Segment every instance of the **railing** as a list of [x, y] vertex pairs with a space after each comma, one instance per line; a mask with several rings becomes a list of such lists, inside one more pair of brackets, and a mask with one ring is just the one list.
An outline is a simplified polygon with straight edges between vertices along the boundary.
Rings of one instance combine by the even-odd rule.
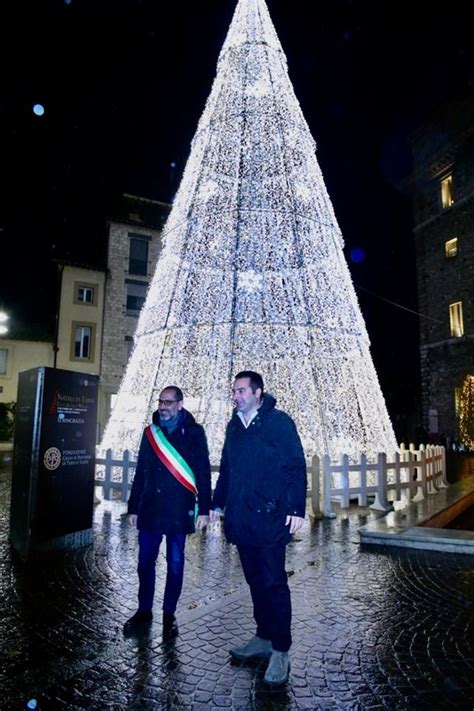
[[103, 498], [107, 500], [111, 499], [112, 490], [118, 490], [120, 493], [120, 498], [122, 502], [128, 501], [128, 494], [133, 481], [133, 476], [136, 466], [137, 461], [132, 461], [128, 450], [124, 451], [122, 459], [113, 459], [112, 449], [107, 449], [105, 458], [96, 458], [95, 463], [95, 485], [103, 488]]
[[[126, 503], [133, 481], [133, 477], [137, 462], [132, 460], [128, 450], [124, 451], [122, 459], [114, 459], [112, 450], [107, 449], [105, 458], [95, 458], [95, 486], [103, 488], [103, 498], [109, 501], [112, 497], [112, 490], [120, 491], [120, 500]], [[211, 466], [211, 473], [213, 485], [214, 485], [219, 471], [219, 466]], [[314, 483], [314, 475], [312, 465], [307, 469], [308, 477], [308, 484]], [[319, 481], [318, 483], [318, 492], [319, 490]], [[311, 489], [308, 493], [311, 495]]]
[[[133, 477], [137, 462], [132, 460], [128, 450], [124, 451], [122, 459], [114, 459], [112, 450], [107, 449], [105, 458], [95, 458], [95, 485], [103, 488], [103, 498], [107, 500], [111, 499], [112, 490], [116, 490], [120, 492], [120, 500], [126, 503], [133, 481]], [[219, 471], [219, 467], [215, 466], [211, 466], [211, 474], [214, 482]]]
[[[332, 518], [336, 516], [332, 502], [337, 501], [342, 508], [348, 508], [352, 499], [357, 499], [360, 506], [368, 506], [368, 497], [375, 497], [370, 508], [381, 511], [389, 511], [394, 509], [393, 501], [406, 503], [420, 500], [448, 486], [446, 479], [446, 470], [445, 447], [429, 445], [415, 449], [413, 444], [407, 451], [402, 444], [399, 451], [393, 455], [393, 461], [388, 462], [386, 453], [378, 453], [376, 461], [369, 462], [365, 454], [361, 454], [358, 462], [350, 462], [348, 455], [343, 455], [339, 464], [332, 463], [327, 454], [320, 460], [318, 456], [314, 456], [312, 462], [312, 505], [314, 514]], [[337, 476], [339, 483], [334, 482]], [[322, 493], [319, 486], [322, 482]]]
[[[307, 468], [309, 486], [308, 495], [310, 497], [314, 516], [336, 517], [332, 504], [337, 501], [342, 508], [348, 508], [351, 501], [357, 499], [359, 506], [367, 506], [372, 498], [371, 508], [380, 511], [389, 511], [393, 509], [393, 502], [400, 501], [406, 502], [419, 500], [447, 486], [446, 477], [445, 447], [429, 445], [422, 446], [417, 451], [412, 444], [407, 451], [402, 444], [399, 451], [393, 455], [393, 461], [388, 462], [386, 453], [378, 453], [376, 461], [368, 461], [366, 454], [361, 454], [358, 462], [351, 462], [347, 454], [342, 456], [339, 464], [333, 463], [327, 454], [321, 460], [316, 454]], [[131, 459], [129, 451], [125, 451], [122, 459], [114, 459], [112, 451], [107, 449], [105, 458], [95, 459], [96, 468], [95, 485], [103, 488], [103, 499], [111, 499], [112, 490], [119, 490], [121, 502], [126, 502], [132, 483], [136, 462]], [[214, 483], [218, 472], [218, 466], [212, 466], [211, 470]]]

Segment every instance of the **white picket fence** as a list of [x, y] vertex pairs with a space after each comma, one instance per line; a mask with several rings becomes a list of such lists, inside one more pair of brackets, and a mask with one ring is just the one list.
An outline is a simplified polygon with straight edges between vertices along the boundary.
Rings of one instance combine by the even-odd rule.
[[[126, 502], [133, 481], [133, 477], [137, 462], [132, 460], [130, 453], [127, 449], [123, 454], [123, 459], [118, 459], [114, 458], [112, 450], [108, 448], [105, 458], [95, 458], [95, 485], [102, 488], [102, 495], [104, 499], [109, 500], [113, 498], [112, 491], [115, 490], [119, 492], [121, 501]], [[211, 466], [211, 475], [214, 488], [219, 470], [219, 466]], [[307, 468], [308, 483], [314, 482], [314, 473], [312, 465]]]
[[369, 508], [381, 511], [393, 510], [395, 502], [403, 502], [418, 501], [448, 486], [446, 479], [446, 463], [445, 448], [441, 446], [421, 445], [417, 451], [413, 444], [407, 449], [401, 444], [399, 452], [394, 453], [392, 461], [388, 461], [386, 453], [379, 452], [375, 461], [368, 461], [366, 454], [361, 454], [358, 462], [350, 462], [348, 455], [342, 455], [340, 463], [333, 463], [327, 454], [321, 460], [316, 455], [312, 461], [312, 506], [314, 514], [332, 518], [336, 516], [333, 506], [336, 501], [343, 508], [348, 508], [352, 499], [356, 500], [360, 506], [369, 506], [369, 496], [374, 498]]
[[[331, 462], [329, 455], [324, 455], [321, 460], [317, 455], [313, 456], [307, 470], [310, 497], [314, 516], [335, 517], [334, 503], [338, 503], [341, 508], [348, 508], [351, 502], [356, 501], [361, 506], [370, 505], [374, 510], [391, 511], [395, 502], [417, 501], [447, 486], [445, 447], [422, 444], [417, 451], [412, 444], [408, 450], [401, 444], [400, 451], [394, 454], [392, 461], [387, 461], [387, 453], [379, 453], [375, 461], [369, 461], [365, 454], [361, 454], [358, 462], [350, 461], [349, 455], [342, 455], [340, 463]], [[113, 489], [119, 492], [121, 501], [127, 501], [136, 464], [131, 458], [128, 450], [124, 452], [122, 459], [115, 459], [111, 450], [107, 450], [105, 458], [96, 458], [95, 486], [102, 487], [104, 499], [111, 499]], [[214, 482], [218, 472], [217, 466], [211, 468]]]
[[122, 459], [115, 459], [111, 449], [107, 449], [105, 458], [95, 458], [95, 485], [102, 488], [102, 494], [104, 499], [108, 500], [112, 499], [112, 490], [116, 490], [120, 492], [120, 499], [125, 503], [128, 499], [128, 495], [133, 481], [133, 477], [137, 461], [132, 461], [129, 450], [124, 451]]
[[[102, 488], [102, 495], [104, 499], [109, 500], [113, 498], [112, 491], [115, 490], [119, 492], [121, 501], [126, 502], [130, 491], [137, 462], [132, 460], [129, 450], [124, 451], [122, 459], [115, 459], [111, 449], [107, 449], [105, 458], [95, 458], [95, 485]], [[214, 482], [220, 469], [216, 466], [211, 466], [211, 474]]]

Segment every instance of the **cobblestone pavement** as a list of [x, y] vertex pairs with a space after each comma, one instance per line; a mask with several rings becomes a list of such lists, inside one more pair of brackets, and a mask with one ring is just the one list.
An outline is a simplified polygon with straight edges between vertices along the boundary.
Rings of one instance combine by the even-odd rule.
[[179, 636], [172, 643], [162, 641], [160, 604], [165, 561], [159, 554], [155, 619], [148, 633], [140, 637], [124, 638], [121, 625], [135, 611], [137, 584], [136, 574], [137, 534], [125, 524], [124, 504], [105, 502], [95, 507], [94, 544], [82, 549], [39, 557], [26, 567], [12, 558], [8, 542], [10, 475], [6, 470], [0, 471], [1, 681], [0, 709], [22, 709], [31, 696], [40, 700], [42, 709], [157, 709], [176, 710], [241, 709], [276, 710], [299, 709], [474, 709], [474, 574], [472, 557], [431, 552], [361, 547], [357, 529], [373, 513], [352, 511], [333, 520], [309, 521], [288, 548], [287, 560], [294, 610], [294, 640], [289, 684], [277, 691], [263, 686], [264, 663], [249, 665], [231, 662], [227, 650], [232, 643], [253, 634], [253, 625], [249, 595], [234, 548], [226, 545], [220, 525], [188, 539], [184, 589], [178, 612]]

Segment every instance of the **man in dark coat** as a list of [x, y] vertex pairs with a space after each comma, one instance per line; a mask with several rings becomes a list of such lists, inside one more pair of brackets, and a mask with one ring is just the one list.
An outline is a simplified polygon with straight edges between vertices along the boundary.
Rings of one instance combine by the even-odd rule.
[[166, 536], [167, 573], [163, 604], [163, 633], [176, 632], [175, 611], [182, 587], [184, 570], [184, 555], [186, 535], [204, 527], [208, 522], [211, 493], [210, 462], [204, 429], [183, 406], [183, 393], [177, 386], [168, 386], [160, 393], [158, 410], [153, 414], [153, 423], [145, 429], [142, 437], [133, 484], [128, 504], [128, 522], [139, 530], [139, 549], [138, 572], [139, 579], [138, 610], [125, 624], [124, 632], [130, 632], [139, 625], [151, 622], [155, 583], [155, 566], [162, 538]]
[[301, 443], [293, 420], [285, 413], [275, 408], [276, 402], [272, 396], [264, 393], [263, 378], [253, 371], [243, 371], [236, 376], [232, 391], [235, 411], [227, 427], [218, 480], [216, 485], [210, 517], [211, 522], [216, 522], [225, 507], [224, 525], [227, 539], [237, 545], [245, 577], [250, 587], [257, 627], [255, 636], [247, 643], [229, 650], [236, 659], [249, 659], [255, 657], [271, 657], [265, 676], [265, 683], [277, 685], [287, 682], [289, 668], [288, 651], [291, 645], [291, 601], [285, 568], [285, 551], [292, 534], [301, 528], [304, 522], [306, 494], [306, 463]]

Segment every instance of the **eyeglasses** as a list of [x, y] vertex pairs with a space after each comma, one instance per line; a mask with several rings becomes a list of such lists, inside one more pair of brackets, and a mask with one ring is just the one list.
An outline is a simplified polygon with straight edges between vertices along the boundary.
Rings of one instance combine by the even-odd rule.
[[179, 402], [179, 400], [163, 399], [159, 399], [158, 401], [159, 405], [161, 405], [170, 406], [172, 403]]

